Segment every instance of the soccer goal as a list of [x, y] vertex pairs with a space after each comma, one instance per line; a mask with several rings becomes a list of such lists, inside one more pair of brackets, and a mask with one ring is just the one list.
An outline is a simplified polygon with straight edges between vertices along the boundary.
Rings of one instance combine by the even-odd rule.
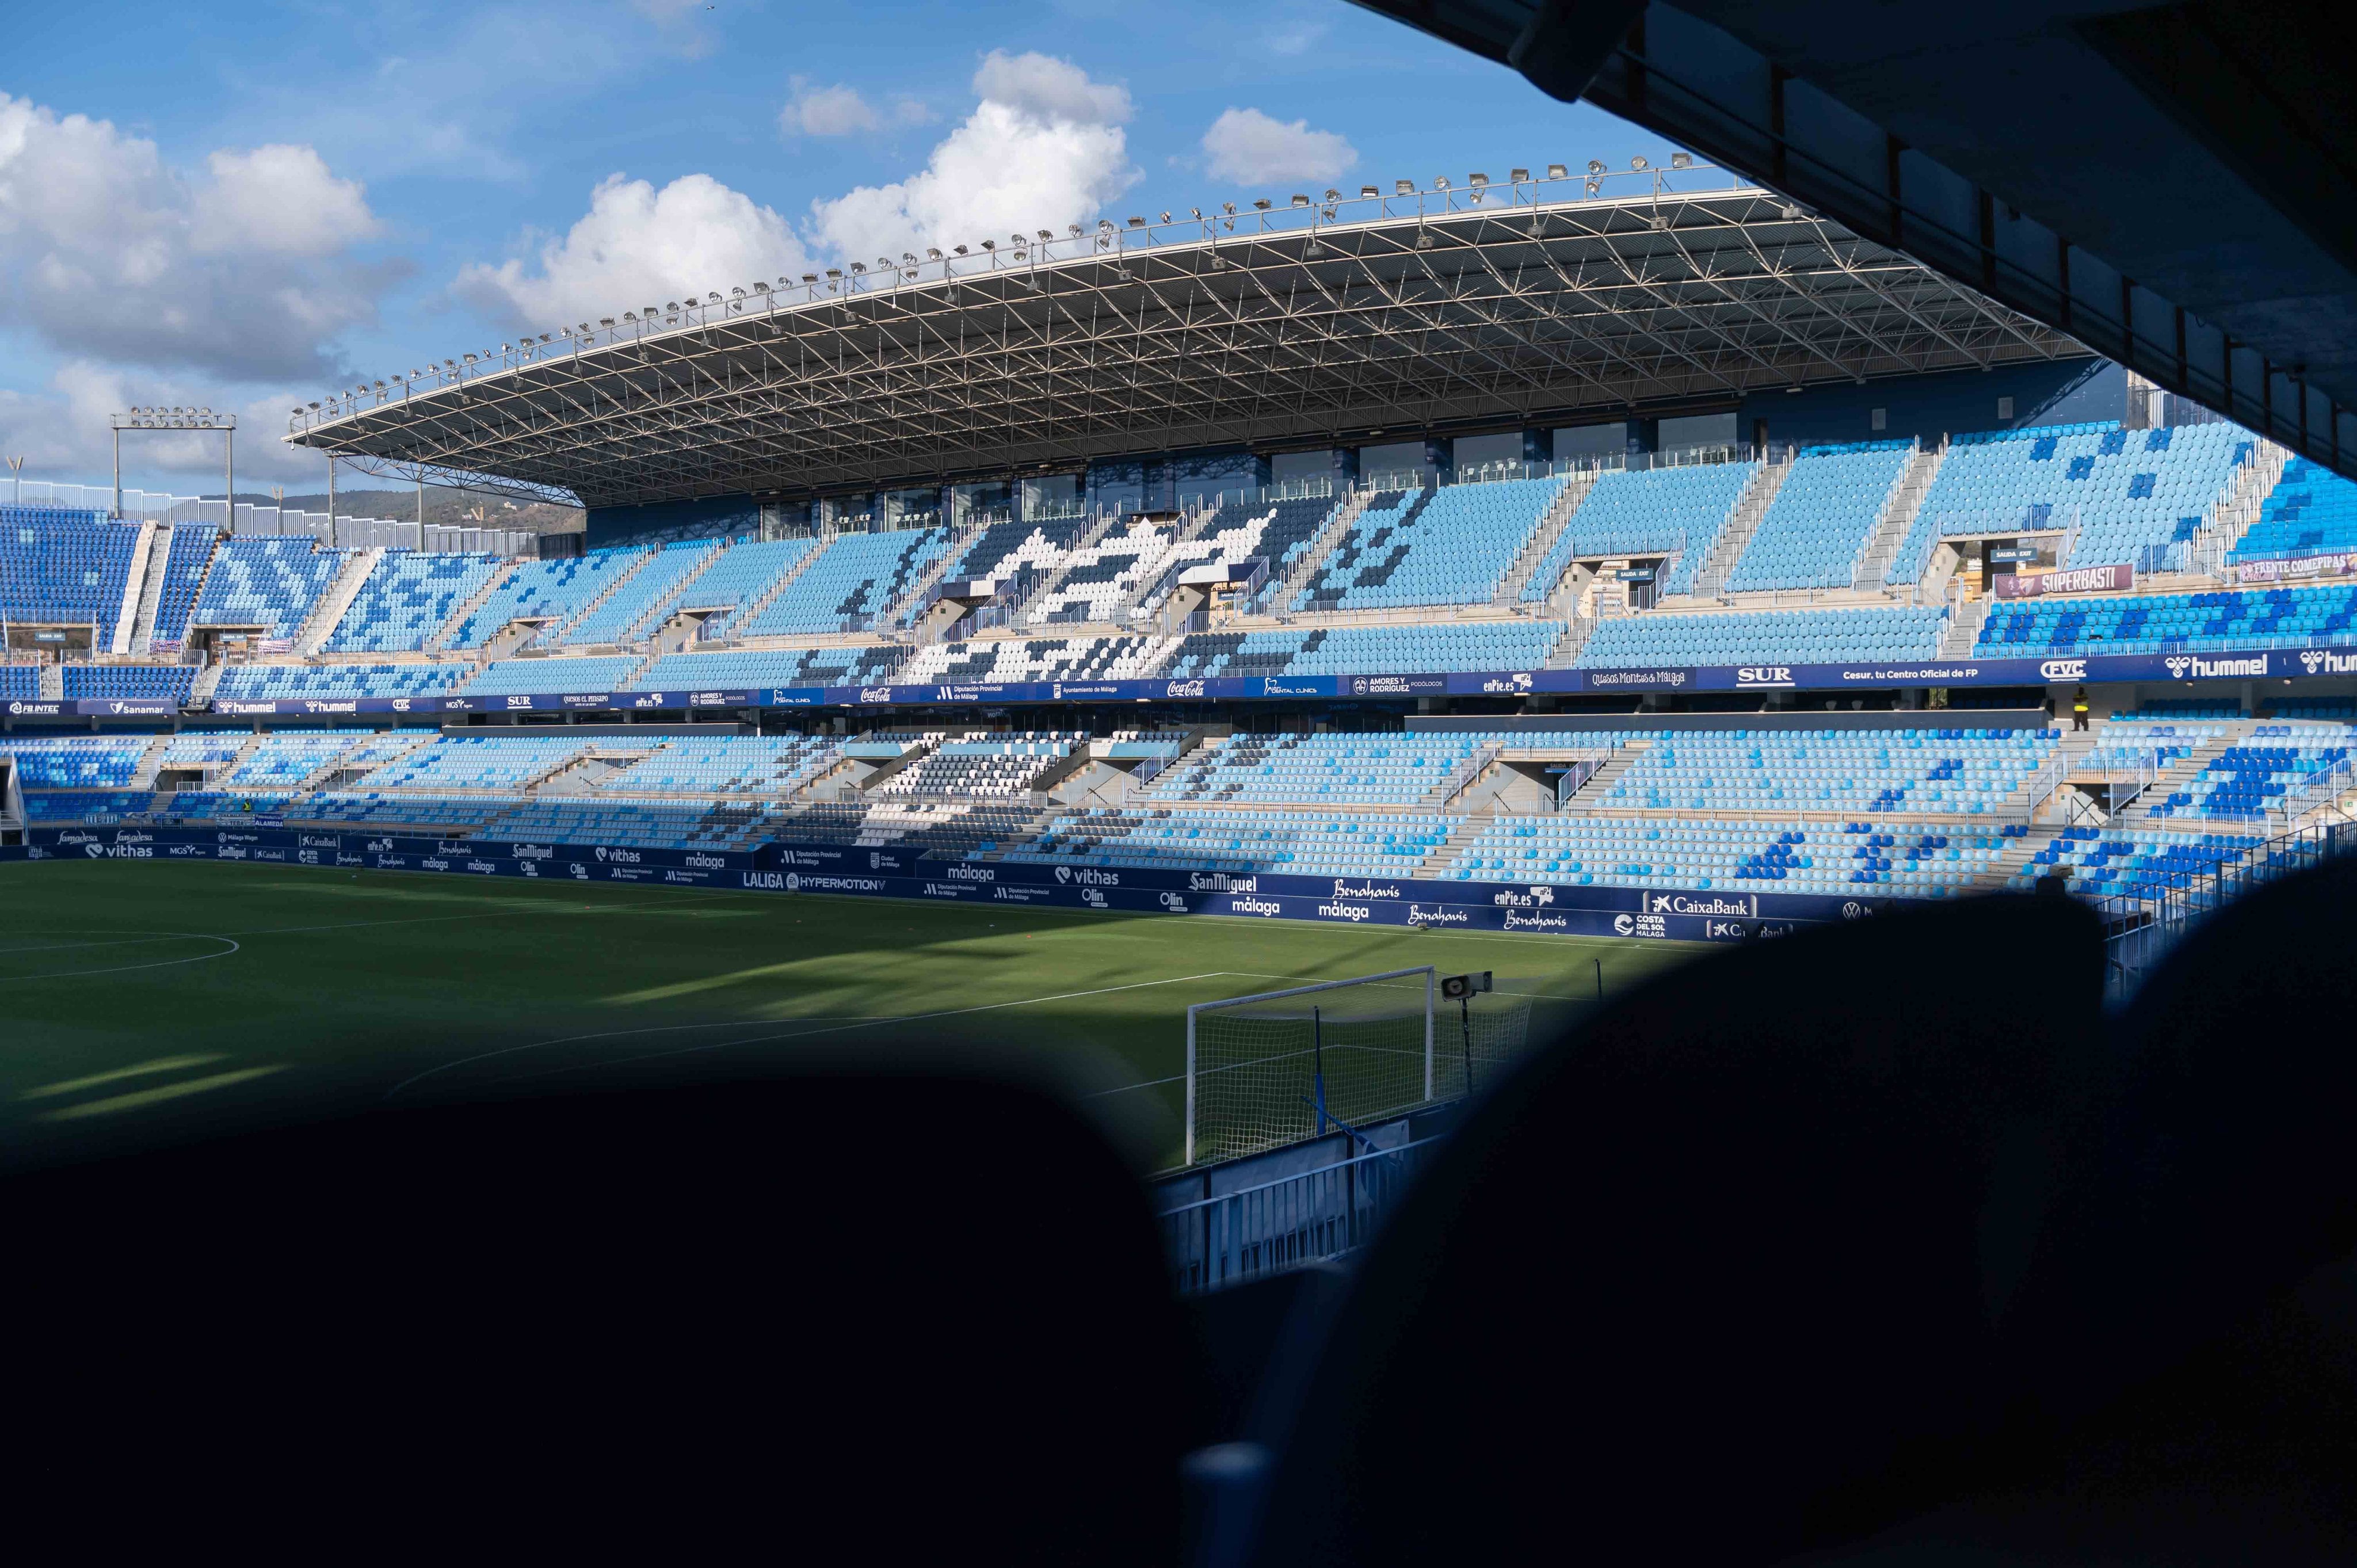
[[1426, 1102], [1460, 1097], [1520, 1051], [1527, 1036], [1528, 997], [1483, 995], [1476, 1004], [1442, 1003], [1435, 968], [1430, 965], [1192, 1004], [1187, 1011], [1186, 1163], [1230, 1159], [1394, 1116]]

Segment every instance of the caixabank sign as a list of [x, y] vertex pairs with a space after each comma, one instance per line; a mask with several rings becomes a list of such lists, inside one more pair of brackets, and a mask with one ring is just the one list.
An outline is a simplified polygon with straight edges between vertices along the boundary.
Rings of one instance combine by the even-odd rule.
[[1691, 941], [1737, 941], [1781, 935], [1806, 926], [1869, 918], [1896, 906], [1879, 897], [1840, 898], [1718, 889], [1635, 889], [1407, 878], [1318, 877], [1248, 873], [923, 860], [901, 851], [835, 844], [770, 843], [749, 853], [228, 827], [38, 829], [29, 845], [0, 850], [0, 859], [193, 859], [732, 890], [1043, 907], [1153, 915], [1208, 915], [1319, 923]]

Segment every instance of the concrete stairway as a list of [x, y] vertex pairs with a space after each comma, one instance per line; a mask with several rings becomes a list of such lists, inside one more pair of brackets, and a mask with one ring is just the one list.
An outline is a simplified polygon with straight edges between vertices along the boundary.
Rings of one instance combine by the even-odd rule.
[[316, 654], [337, 628], [369, 577], [388, 553], [383, 547], [372, 547], [354, 552], [296, 634], [293, 651], [298, 658]]
[[1944, 445], [1918, 451], [1903, 472], [1875, 528], [1870, 531], [1853, 572], [1852, 587], [1859, 591], [1884, 592], [1884, 576], [1913, 524], [1946, 451]]
[[1596, 483], [1602, 470], [1583, 470], [1574, 475], [1558, 493], [1531, 539], [1525, 544], [1493, 596], [1492, 605], [1503, 607], [1517, 604], [1534, 572], [1561, 538], [1577, 509]]
[[1750, 480], [1692, 581], [1691, 591], [1697, 598], [1717, 598], [1789, 475], [1794, 459], [1788, 454], [1783, 461], [1765, 463]]
[[128, 788], [136, 790], [152, 789], [155, 786], [166, 749], [173, 736], [167, 733], [155, 736], [145, 748], [131, 775]]
[[1264, 591], [1261, 613], [1283, 615], [1291, 611], [1295, 600], [1365, 510], [1374, 492], [1356, 489], [1347, 493], [1317, 534], [1310, 539], [1279, 584]]
[[520, 561], [507, 561], [494, 570], [478, 590], [455, 606], [450, 615], [422, 644], [424, 650], [429, 651], [449, 651], [448, 639], [454, 636], [466, 621], [487, 603], [494, 593], [510, 580], [523, 563]]
[[168, 547], [169, 528], [149, 521], [142, 523], [134, 549], [121, 604], [113, 622], [109, 650], [118, 657], [130, 653], [135, 648], [144, 652], [146, 645], [138, 628], [144, 607], [152, 618], [152, 604], [160, 592], [164, 554], [156, 549], [159, 539]]
[[1650, 748], [1650, 740], [1632, 740], [1620, 746], [1612, 757], [1586, 780], [1577, 791], [1564, 802], [1563, 811], [1568, 813], [1599, 808], [1620, 778]]
[[118, 650], [144, 655], [148, 650], [155, 635], [155, 623], [165, 585], [174, 532], [170, 525], [151, 525], [152, 533], [144, 558], [142, 584], [136, 608], [132, 619], [127, 649], [118, 647]]
[[1992, 609], [1991, 602], [1985, 600], [1969, 600], [1957, 606], [1943, 634], [1940, 653], [1942, 660], [1953, 660], [1969, 658], [1976, 648], [1979, 636]]
[[51, 663], [39, 666], [38, 677], [37, 696], [43, 700], [62, 700], [64, 695], [62, 665]]

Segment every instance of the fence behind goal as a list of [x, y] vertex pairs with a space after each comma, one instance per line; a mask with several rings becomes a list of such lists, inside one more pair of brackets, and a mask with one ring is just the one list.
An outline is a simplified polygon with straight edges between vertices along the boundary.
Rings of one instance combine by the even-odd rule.
[[1194, 1004], [1189, 1008], [1185, 1154], [1188, 1164], [1232, 1159], [1372, 1122], [1469, 1092], [1520, 1052], [1528, 1036], [1529, 997], [1487, 993], [1462, 1004], [1437, 1001], [1434, 967], [1427, 966]]

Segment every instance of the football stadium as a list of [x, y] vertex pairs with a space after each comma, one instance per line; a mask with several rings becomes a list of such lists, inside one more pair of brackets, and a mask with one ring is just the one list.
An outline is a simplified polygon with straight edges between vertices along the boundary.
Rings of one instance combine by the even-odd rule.
[[[797, 1230], [842, 1187], [930, 1193], [893, 1269], [969, 1245], [944, 1193], [1008, 1244], [945, 1290], [1032, 1277], [1044, 1312], [1092, 1310], [1134, 1262], [1206, 1335], [1223, 1414], [1183, 1420], [1190, 1562], [1425, 1561], [1528, 1539], [1529, 1466], [1412, 1457], [1416, 1423], [1484, 1431], [1448, 1344], [1546, 1333], [1544, 1304], [1652, 1369], [1535, 1361], [1668, 1468], [1700, 1472], [1650, 1399], [1709, 1402], [1718, 1326], [1682, 1292], [1833, 1292], [1843, 1321], [1730, 1331], [1751, 1381], [1715, 1442], [1781, 1447], [1767, 1406], [1819, 1401], [1842, 1460], [1767, 1459], [1688, 1549], [1767, 1563], [1935, 1511], [1947, 1478], [2072, 1498], [2080, 1419], [2151, 1495], [2136, 1434], [2171, 1428], [2146, 1372], [2243, 1318], [2186, 1283], [2214, 1268], [2273, 1302], [2348, 1247], [2345, 1165], [2161, 1127], [2029, 1155], [2026, 1084], [2104, 1079], [2089, 1051], [2131, 1028], [2195, 1056], [2347, 992], [2337, 860], [2357, 839], [2357, 454], [2324, 362], [2235, 377], [2237, 341], [2173, 304], [2174, 360], [2140, 285], [2061, 245], [2059, 297], [2016, 240], [2040, 220], [1984, 193], [1972, 257], [1806, 151], [1805, 70], [1776, 64], [1772, 151], [1703, 109], [1705, 6], [1618, 6], [1636, 30], [1575, 70], [1534, 7], [1372, 6], [1707, 149], [1629, 167], [1546, 162], [1027, 229], [776, 277], [725, 277], [355, 381], [290, 410], [282, 441], [329, 475], [327, 510], [29, 479], [0, 512], [0, 983], [9, 998], [0, 1122], [16, 1171], [262, 1136], [723, 1084], [736, 1117], [795, 1082], [776, 1266], [825, 1273]], [[1006, 1212], [1073, 1184], [1006, 1085], [1076, 1108], [1146, 1183], [1142, 1249]], [[2210, 1069], [2118, 1095], [2155, 1119], [2210, 1099], [2327, 1122], [2352, 1109], [2342, 1067]], [[579, 506], [586, 532], [542, 534], [348, 514], [335, 476]], [[1912, 1294], [1973, 1226], [2027, 1316], [2003, 1332], [1941, 1318]], [[529, 1182], [453, 1121], [413, 1171], [431, 1190]], [[1684, 1557], [1659, 1514], [1594, 1526], [1599, 1552]], [[139, 405], [116, 430], [233, 435], [227, 414]], [[1902, 1412], [1832, 1344], [1866, 1345], [1941, 1415]], [[2298, 1545], [2345, 1516], [2323, 1483], [2272, 1524]], [[1369, 1494], [1459, 1498], [1387, 1539]], [[1577, 1244], [1530, 1230], [1537, 1190], [1577, 1194]], [[1992, 1503], [1979, 1541], [2064, 1536]], [[1723, 1224], [1748, 1234], [1721, 1260], [1657, 1252]], [[2212, 1251], [2134, 1230], [2180, 1202]], [[2032, 1479], [1962, 1454], [1988, 1436], [2046, 1465]], [[316, 1179], [371, 1187], [357, 1131]], [[2245, 1339], [2195, 1379], [2264, 1384]], [[2086, 1187], [2014, 1202], [2047, 1158]], [[888, 1058], [909, 1081], [869, 1101], [856, 1065]], [[979, 1110], [926, 1098], [982, 1062]], [[1420, 1368], [1415, 1393], [1367, 1381], [1389, 1356]], [[1892, 190], [1920, 153], [1878, 130]], [[1463, 1364], [1512, 1381], [1517, 1361], [1494, 1348]], [[2183, 1173], [2108, 1187], [2190, 1147]]]

